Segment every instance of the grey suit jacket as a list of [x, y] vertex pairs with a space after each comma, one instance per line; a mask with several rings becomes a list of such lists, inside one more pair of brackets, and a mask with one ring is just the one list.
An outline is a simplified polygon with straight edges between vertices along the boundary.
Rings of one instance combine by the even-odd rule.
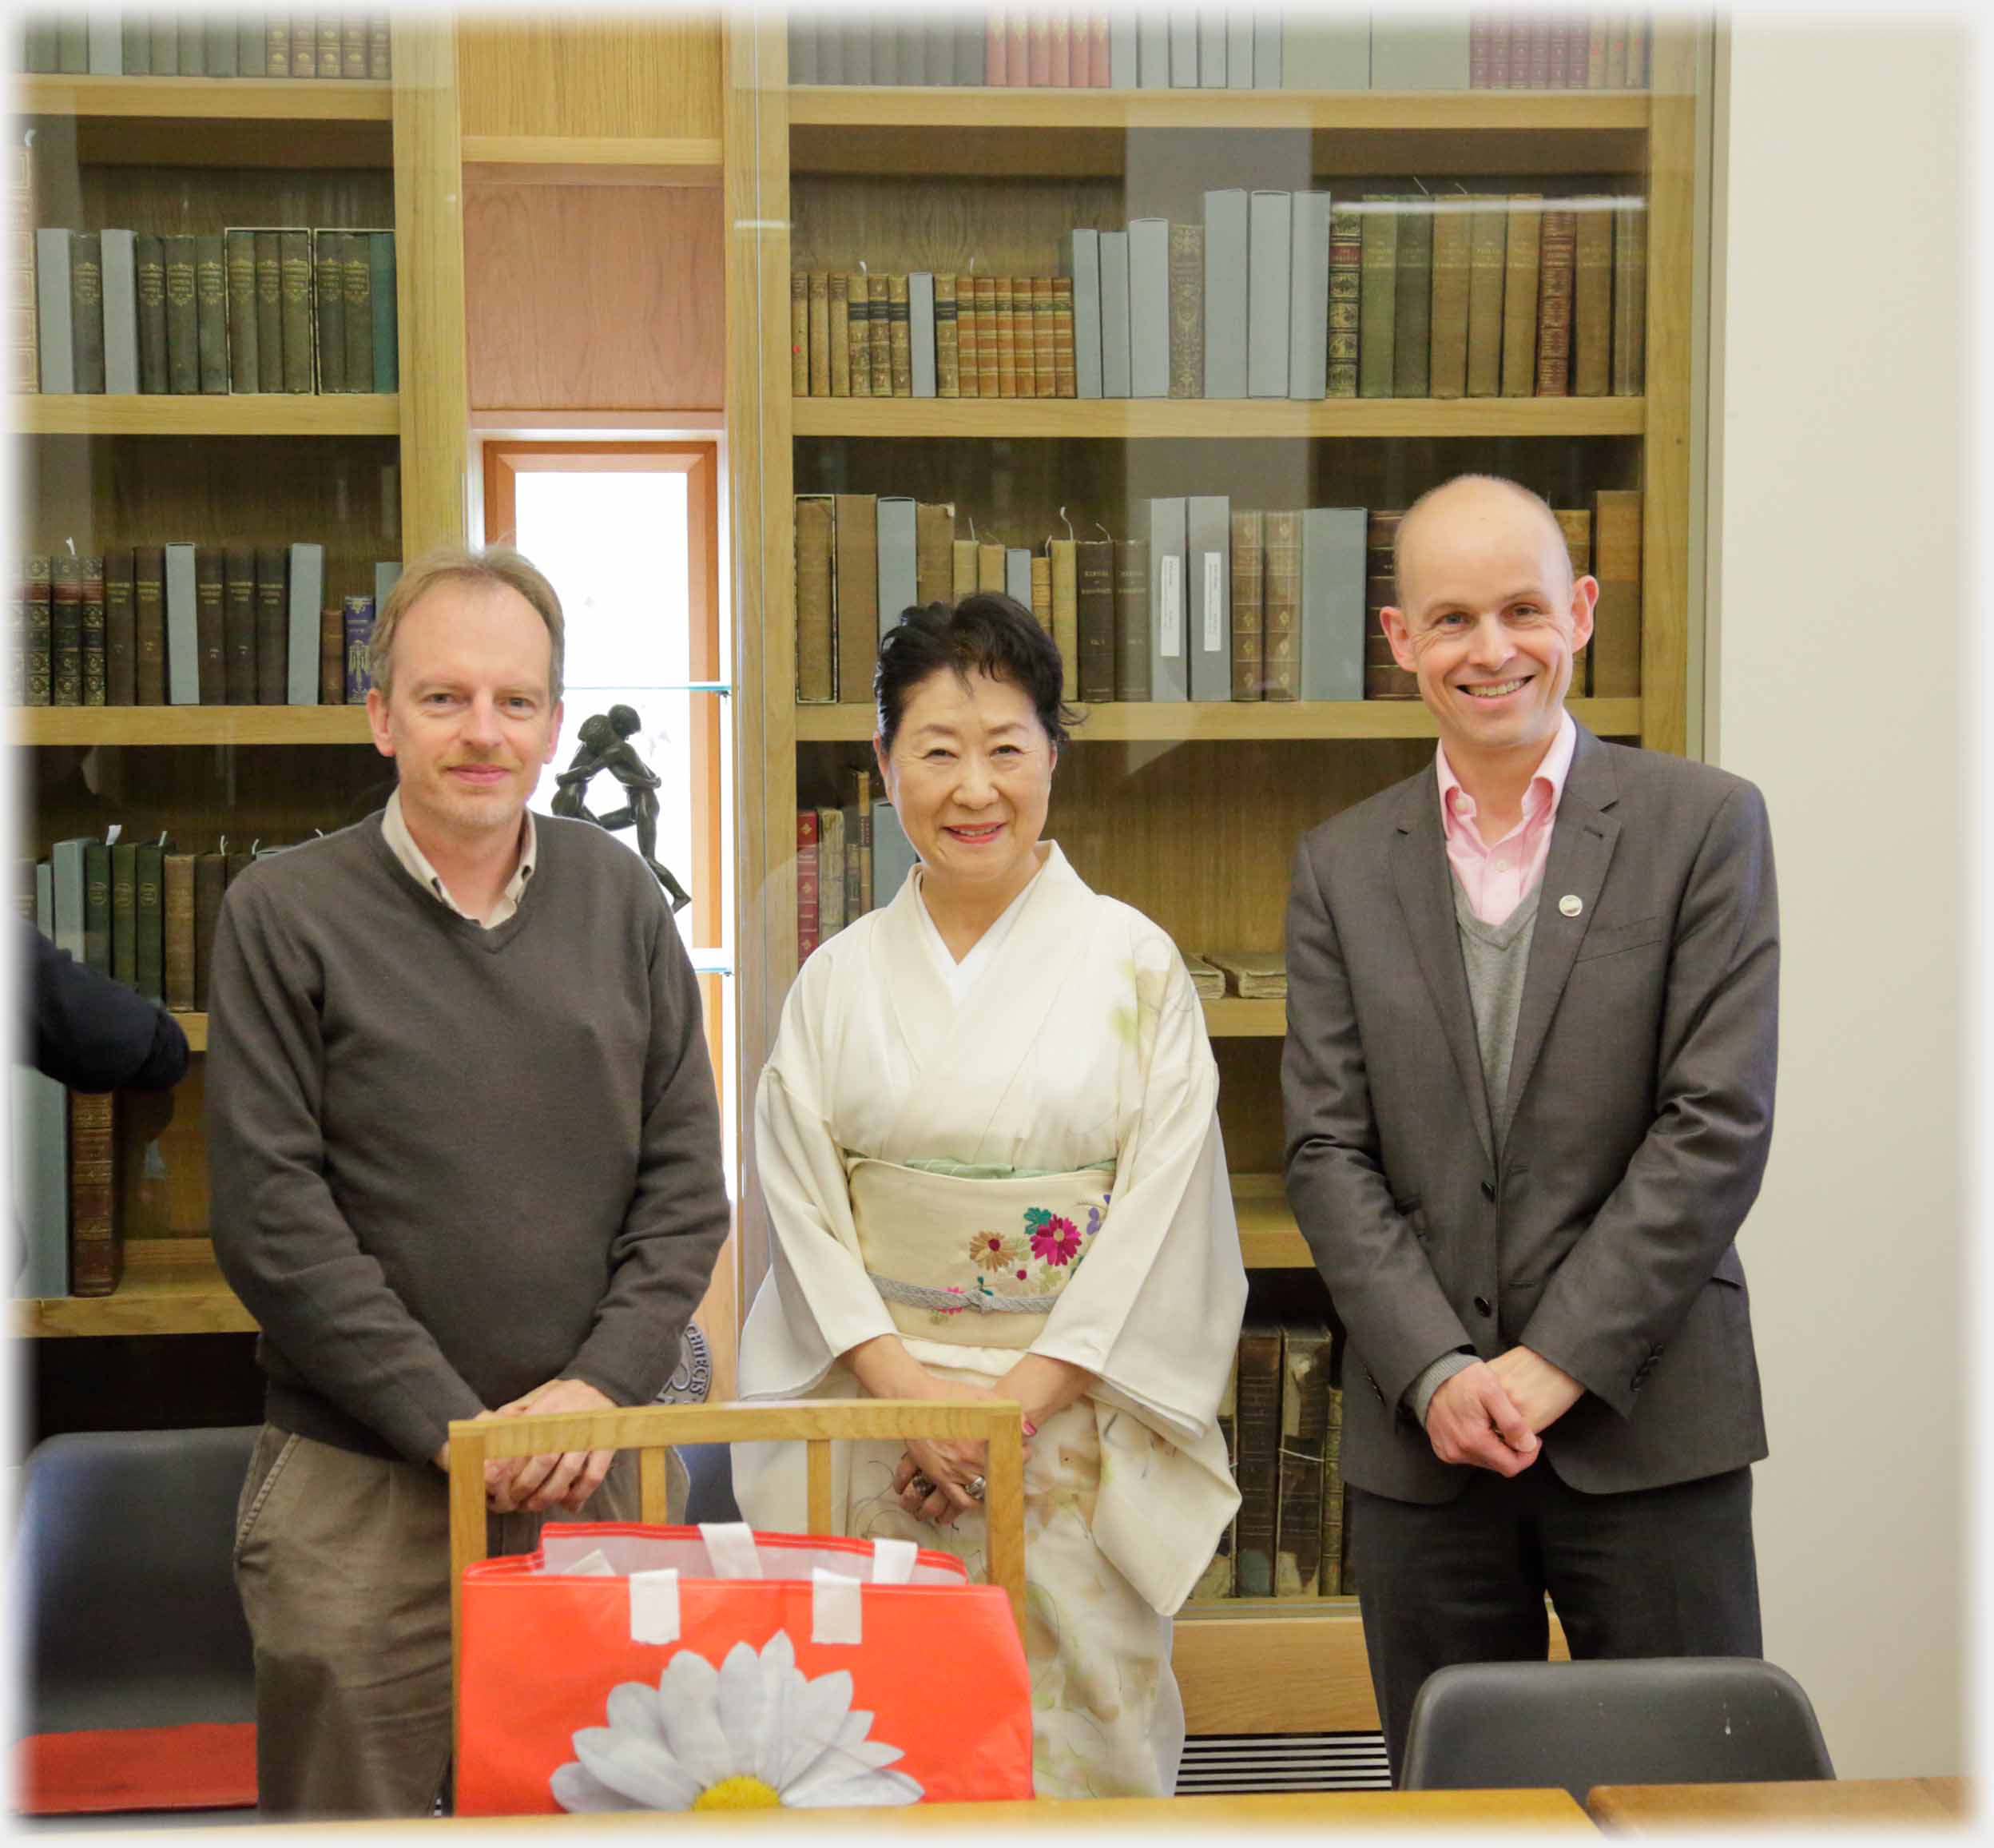
[[1342, 1325], [1343, 1464], [1348, 1481], [1395, 1498], [1435, 1504], [1460, 1492], [1470, 1466], [1443, 1464], [1401, 1401], [1417, 1374], [1443, 1353], [1468, 1347], [1484, 1360], [1524, 1344], [1583, 1382], [1587, 1392], [1546, 1431], [1540, 1461], [1583, 1492], [1627, 1491], [1695, 1479], [1757, 1460], [1767, 1452], [1745, 1282], [1733, 1240], [1761, 1182], [1772, 1126], [1777, 1039], [1778, 917], [1770, 833], [1762, 797], [1752, 785], [1709, 765], [1603, 742], [1581, 726], [1548, 852], [1509, 1079], [1511, 1124], [1502, 1152], [1495, 1151], [1432, 767], [1310, 831], [1299, 845], [1287, 918], [1288, 1028], [1283, 1063], [1287, 1192]]

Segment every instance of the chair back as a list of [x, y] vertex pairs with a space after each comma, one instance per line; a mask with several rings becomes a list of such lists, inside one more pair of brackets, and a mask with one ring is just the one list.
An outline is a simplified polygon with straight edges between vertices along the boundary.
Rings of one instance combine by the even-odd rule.
[[256, 1426], [66, 1434], [43, 1441], [27, 1459], [12, 1588], [25, 1661], [22, 1734], [254, 1720], [253, 1649], [232, 1571], [236, 1510], [256, 1434]]
[[1603, 1661], [1492, 1663], [1452, 1665], [1430, 1675], [1418, 1693], [1410, 1719], [1401, 1788], [1443, 1789], [1564, 1786], [1581, 1803], [1593, 1785], [1761, 1782], [1833, 1778], [1834, 1772], [1809, 1698], [1785, 1671], [1754, 1658], [1687, 1657]]

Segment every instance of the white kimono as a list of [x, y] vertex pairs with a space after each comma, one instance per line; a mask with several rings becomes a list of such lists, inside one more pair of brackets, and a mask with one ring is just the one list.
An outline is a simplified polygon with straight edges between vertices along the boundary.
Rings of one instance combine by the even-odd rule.
[[[864, 1396], [838, 1357], [876, 1336], [898, 1333], [915, 1358], [941, 1376], [989, 1385], [1027, 1349], [1073, 1363], [1096, 1377], [1090, 1393], [1040, 1426], [1027, 1464], [1027, 1655], [1034, 1683], [1035, 1786], [1042, 1795], [1170, 1794], [1183, 1740], [1183, 1713], [1170, 1667], [1170, 1624], [1239, 1503], [1214, 1419], [1241, 1327], [1246, 1287], [1216, 1112], [1217, 1075], [1199, 1003], [1172, 942], [1140, 912], [1090, 891], [1052, 844], [1039, 873], [959, 968], [951, 967], [919, 894], [919, 870], [888, 905], [854, 922], [808, 959], [789, 996], [757, 1100], [757, 1166], [772, 1226], [772, 1265], [743, 1329], [738, 1369], [743, 1398]], [[981, 1514], [941, 1528], [905, 1515], [891, 1488], [900, 1444], [837, 1446], [832, 1503], [850, 1534], [893, 1533], [981, 1562]], [[800, 1532], [806, 1517], [802, 1447], [745, 1445], [734, 1449], [735, 1490], [745, 1517], [761, 1528]]]

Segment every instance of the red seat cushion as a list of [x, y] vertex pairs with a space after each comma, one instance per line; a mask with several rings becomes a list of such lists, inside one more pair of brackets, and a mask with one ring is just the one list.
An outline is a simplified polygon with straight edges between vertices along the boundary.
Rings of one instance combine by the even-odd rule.
[[74, 1731], [31, 1735], [18, 1747], [16, 1786], [18, 1807], [25, 1814], [53, 1814], [150, 1810], [252, 1808], [256, 1803], [256, 1729], [253, 1723], [203, 1723], [171, 1727]]

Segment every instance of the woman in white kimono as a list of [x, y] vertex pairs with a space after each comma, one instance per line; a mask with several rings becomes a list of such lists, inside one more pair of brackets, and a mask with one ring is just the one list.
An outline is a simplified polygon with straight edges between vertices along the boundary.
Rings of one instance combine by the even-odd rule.
[[[1063, 729], [1059, 655], [1033, 616], [1007, 597], [982, 594], [907, 614], [881, 646], [876, 751], [888, 793], [922, 863], [887, 905], [854, 921], [810, 958], [790, 992], [757, 1099], [757, 1164], [772, 1227], [771, 1266], [745, 1326], [738, 1365], [743, 1397], [993, 1397], [1022, 1405], [1026, 1438], [1027, 1651], [1034, 1685], [1035, 1789], [1047, 1796], [1170, 1794], [1185, 1731], [1170, 1662], [1171, 1618], [1208, 1560], [1239, 1501], [1214, 1420], [1241, 1325], [1246, 1288], [1216, 1111], [1217, 1075], [1198, 1000], [1171, 940], [1138, 912], [1090, 891], [1042, 832]], [[837, 1446], [832, 1499], [848, 1533], [913, 1538], [983, 1565], [982, 1445], [951, 1441]], [[802, 1447], [751, 1445], [733, 1453], [739, 1505], [758, 1528], [800, 1531], [805, 1509]], [[947, 1673], [946, 1639], [918, 1672]]]

